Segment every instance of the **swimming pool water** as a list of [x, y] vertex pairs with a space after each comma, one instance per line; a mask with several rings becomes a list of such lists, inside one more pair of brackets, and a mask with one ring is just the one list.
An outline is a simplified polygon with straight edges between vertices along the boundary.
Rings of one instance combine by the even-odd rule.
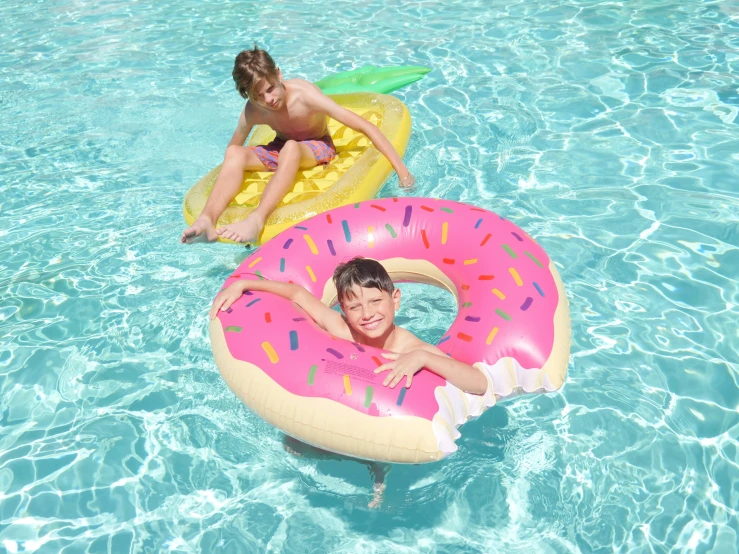
[[[720, 552], [739, 552], [739, 407], [737, 318], [739, 258], [739, 9], [732, 2], [677, 0], [513, 2], [482, 0], [331, 2], [280, 0], [269, 2], [9, 1], [0, 4], [0, 382], [0, 548], [8, 552]], [[436, 465], [392, 467], [382, 507], [370, 511], [372, 478], [365, 463], [311, 452], [297, 458], [284, 450], [281, 434], [246, 410], [220, 379], [206, 335], [206, 309], [223, 281], [245, 255], [244, 249], [226, 245], [179, 246], [182, 195], [194, 182], [220, 161], [243, 104], [229, 76], [234, 56], [255, 41], [272, 53], [286, 76], [313, 79], [366, 64], [414, 64], [434, 68], [423, 80], [395, 93], [412, 111], [414, 130], [405, 160], [420, 183], [416, 194], [472, 202], [508, 217], [538, 240], [557, 264], [568, 291], [573, 327], [569, 378], [560, 393], [505, 400], [463, 428], [459, 452]], [[457, 312], [450, 295], [419, 285], [406, 285], [401, 320], [427, 340], [437, 340]], [[393, 178], [380, 195], [404, 195]]]

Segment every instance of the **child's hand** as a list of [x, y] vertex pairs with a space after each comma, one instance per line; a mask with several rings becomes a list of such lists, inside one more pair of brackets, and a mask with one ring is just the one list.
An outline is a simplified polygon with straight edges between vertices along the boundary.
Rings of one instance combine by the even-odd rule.
[[409, 172], [408, 173], [405, 177], [399, 179], [399, 183], [402, 189], [411, 189], [415, 184], [415, 179], [413, 175]]
[[219, 310], [224, 311], [228, 309], [237, 299], [241, 297], [245, 289], [245, 288], [242, 282], [234, 282], [216, 296], [210, 311], [210, 319], [213, 320], [215, 319]]
[[391, 370], [384, 380], [382, 385], [394, 388], [405, 376], [406, 380], [406, 389], [411, 386], [413, 376], [425, 366], [425, 352], [422, 350], [413, 350], [411, 352], [400, 354], [390, 352], [386, 353], [381, 353], [383, 357], [392, 361], [384, 364], [375, 369], [375, 373]]

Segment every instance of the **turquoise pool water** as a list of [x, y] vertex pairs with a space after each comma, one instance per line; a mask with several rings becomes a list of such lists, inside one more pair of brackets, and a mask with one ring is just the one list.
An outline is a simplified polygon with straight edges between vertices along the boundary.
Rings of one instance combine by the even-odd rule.
[[[374, 1], [172, 2], [10, 0], [0, 4], [0, 398], [0, 549], [9, 552], [507, 552], [737, 552], [739, 539], [739, 409], [737, 316], [739, 261], [739, 8], [729, 2], [644, 0], [629, 2]], [[242, 104], [230, 78], [234, 55], [255, 41], [270, 50], [286, 75], [313, 79], [365, 64], [420, 64], [434, 68], [422, 81], [396, 93], [410, 107], [415, 127], [406, 160], [419, 181], [419, 194], [473, 202], [512, 219], [539, 241], [556, 261], [568, 290], [573, 327], [569, 378], [561, 393], [508, 399], [464, 427], [459, 452], [439, 464], [392, 467], [382, 507], [369, 510], [372, 480], [366, 464], [331, 456], [293, 456], [284, 450], [282, 435], [245, 409], [220, 379], [210, 351], [205, 318], [211, 298], [246, 252], [230, 245], [181, 247], [181, 200], [186, 190], [220, 160]], [[406, 286], [402, 320], [428, 340], [438, 340], [456, 312], [451, 296], [419, 285]], [[393, 178], [380, 195], [402, 194]]]

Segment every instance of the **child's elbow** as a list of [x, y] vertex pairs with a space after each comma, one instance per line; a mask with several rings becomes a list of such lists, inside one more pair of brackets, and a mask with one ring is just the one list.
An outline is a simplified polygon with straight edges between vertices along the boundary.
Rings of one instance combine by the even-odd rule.
[[473, 394], [480, 395], [484, 395], [487, 391], [487, 384], [488, 386], [487, 380], [481, 373], [475, 380], [474, 385], [466, 392]]

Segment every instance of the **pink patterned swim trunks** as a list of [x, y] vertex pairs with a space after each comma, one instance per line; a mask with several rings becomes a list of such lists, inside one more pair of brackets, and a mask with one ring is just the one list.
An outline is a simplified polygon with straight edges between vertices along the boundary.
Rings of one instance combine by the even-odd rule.
[[[318, 164], [327, 164], [331, 162], [336, 155], [336, 149], [331, 136], [328, 134], [318, 139], [299, 141], [309, 147], [312, 151]], [[276, 138], [268, 144], [249, 147], [266, 167], [272, 171], [276, 170], [278, 163], [278, 156], [286, 141], [280, 138]]]

